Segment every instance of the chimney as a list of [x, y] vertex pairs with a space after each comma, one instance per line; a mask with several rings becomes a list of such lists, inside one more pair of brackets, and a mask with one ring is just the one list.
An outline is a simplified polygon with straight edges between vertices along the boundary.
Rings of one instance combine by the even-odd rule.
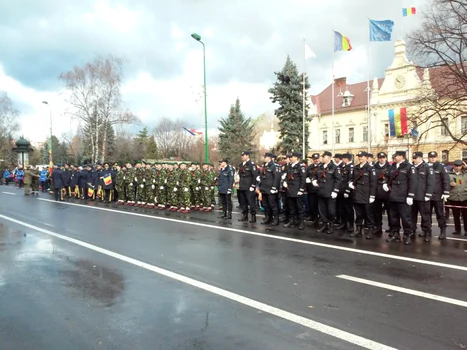
[[335, 81], [335, 86], [342, 90], [346, 90], [347, 86], [346, 81], [346, 77], [342, 77], [338, 78], [335, 78], [334, 83]]

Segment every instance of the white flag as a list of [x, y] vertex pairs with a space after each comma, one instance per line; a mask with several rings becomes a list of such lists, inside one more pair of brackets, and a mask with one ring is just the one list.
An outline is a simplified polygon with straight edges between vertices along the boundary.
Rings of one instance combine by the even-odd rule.
[[305, 42], [305, 59], [312, 58], [316, 58], [316, 55], [315, 54], [307, 44]]

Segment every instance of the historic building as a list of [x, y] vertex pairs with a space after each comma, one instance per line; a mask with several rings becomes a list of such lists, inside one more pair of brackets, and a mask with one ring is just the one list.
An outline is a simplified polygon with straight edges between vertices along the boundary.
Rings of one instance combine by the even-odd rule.
[[[395, 42], [395, 55], [392, 63], [385, 71], [385, 78], [374, 79], [369, 87], [367, 81], [348, 85], [345, 78], [336, 78], [334, 86], [334, 114], [332, 106], [332, 83], [318, 95], [310, 96], [310, 114], [311, 115], [309, 145], [311, 152], [328, 150], [338, 154], [348, 152], [355, 154], [361, 150], [369, 150], [374, 154], [383, 151], [390, 155], [397, 150], [407, 150], [410, 157], [414, 150], [422, 151], [425, 155], [432, 150], [436, 150], [445, 163], [460, 158], [467, 158], [467, 147], [457, 146], [441, 123], [434, 120], [420, 125], [413, 121], [415, 112], [420, 110], [419, 96], [425, 91], [436, 91], [438, 84], [435, 79], [442, 79], [442, 75], [432, 69], [422, 69], [408, 59], [406, 55], [406, 44], [402, 39]], [[467, 132], [467, 117], [453, 118], [448, 114], [446, 120], [450, 129], [458, 134]]]

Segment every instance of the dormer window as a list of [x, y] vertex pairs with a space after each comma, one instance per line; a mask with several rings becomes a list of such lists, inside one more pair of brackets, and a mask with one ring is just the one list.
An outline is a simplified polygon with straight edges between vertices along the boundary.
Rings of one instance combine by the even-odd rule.
[[354, 95], [350, 93], [351, 92], [347, 89], [342, 95], [343, 99], [343, 103], [342, 105], [343, 107], [347, 107], [351, 106], [352, 101], [354, 97]]

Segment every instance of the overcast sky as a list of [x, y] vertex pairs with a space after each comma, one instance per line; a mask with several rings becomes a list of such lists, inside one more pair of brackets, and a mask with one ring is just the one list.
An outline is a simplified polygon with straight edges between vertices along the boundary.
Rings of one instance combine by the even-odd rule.
[[304, 68], [303, 37], [317, 57], [306, 62], [306, 69], [311, 85], [310, 93], [318, 93], [330, 83], [332, 78], [333, 38], [332, 28], [351, 38], [352, 52], [339, 52], [335, 54], [335, 74], [348, 77], [350, 83], [366, 80], [367, 73], [368, 19], [392, 19], [396, 23], [392, 43], [372, 43], [370, 47], [370, 73], [372, 78], [384, 76], [384, 70], [392, 61], [394, 40], [419, 25], [422, 15], [403, 18], [401, 8], [415, 6], [419, 12], [428, 0], [211, 0], [86, 0], [74, 1], [52, 0], [19, 0], [14, 1], [0, 1], [0, 89], [7, 92], [21, 113], [21, 132], [32, 141], [39, 141], [48, 136], [48, 108], [40, 102], [46, 100], [50, 102], [54, 119], [54, 133], [58, 136], [75, 132], [76, 126], [66, 115], [62, 87], [58, 79], [59, 74], [92, 59], [95, 54], [111, 54], [126, 57], [123, 92], [125, 102], [142, 120], [144, 124], [153, 127], [161, 117], [185, 118], [187, 127], [203, 128], [202, 83], [202, 46], [189, 36], [193, 32], [201, 34], [207, 50], [207, 83], [209, 128], [217, 128], [219, 118], [225, 117], [238, 95], [246, 115], [254, 117], [274, 109], [267, 92], [275, 77], [273, 73], [282, 69], [288, 53], [297, 64], [301, 72]]

